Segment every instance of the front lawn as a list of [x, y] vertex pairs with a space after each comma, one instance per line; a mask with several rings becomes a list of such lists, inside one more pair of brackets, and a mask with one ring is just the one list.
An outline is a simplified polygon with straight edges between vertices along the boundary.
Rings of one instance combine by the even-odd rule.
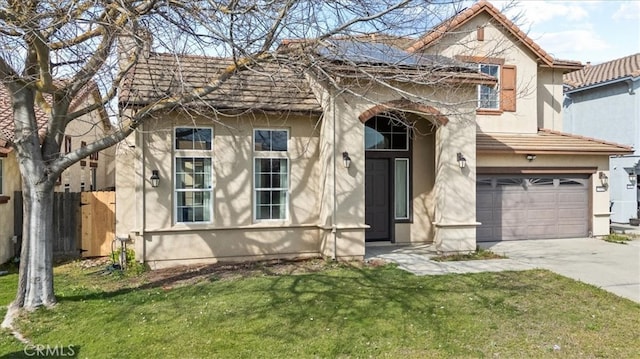
[[[56, 286], [59, 305], [50, 310], [40, 310], [21, 317], [16, 325], [33, 344], [72, 346], [79, 357], [162, 358], [209, 358], [388, 357], [398, 358], [451, 357], [600, 357], [623, 358], [640, 357], [640, 305], [593, 287], [542, 270], [530, 271], [418, 277], [391, 266], [367, 267], [316, 263], [313, 271], [295, 275], [268, 265], [235, 274], [212, 271], [196, 277], [197, 272], [182, 271], [173, 278], [119, 278], [94, 273], [96, 269], [82, 269], [76, 262], [56, 268]], [[12, 353], [17, 357], [23, 356], [23, 346], [4, 333], [0, 333], [0, 355]], [[14, 293], [16, 274], [0, 277], [0, 291]], [[0, 306], [8, 304], [8, 298], [3, 296]]]

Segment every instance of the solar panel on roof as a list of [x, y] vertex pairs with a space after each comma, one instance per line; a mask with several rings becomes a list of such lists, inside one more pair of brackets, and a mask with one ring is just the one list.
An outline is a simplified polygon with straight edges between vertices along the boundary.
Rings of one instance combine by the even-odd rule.
[[469, 70], [469, 66], [459, 61], [444, 56], [438, 55], [419, 54], [411, 53], [384, 43], [366, 42], [362, 42], [351, 40], [339, 40], [331, 39], [318, 49], [318, 54], [327, 60], [336, 61], [346, 61], [355, 63], [387, 65], [394, 66], [407, 66], [411, 67], [424, 66], [436, 69], [458, 69]]

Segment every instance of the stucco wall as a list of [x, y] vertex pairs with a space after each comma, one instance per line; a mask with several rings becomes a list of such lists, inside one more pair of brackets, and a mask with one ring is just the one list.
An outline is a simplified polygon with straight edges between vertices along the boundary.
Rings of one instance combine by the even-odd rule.
[[563, 92], [563, 74], [561, 70], [541, 67], [538, 71], [537, 102], [537, 123], [539, 128], [551, 129], [558, 131], [563, 131], [563, 114], [562, 110]]
[[[538, 94], [547, 90], [544, 84], [539, 84], [537, 62], [531, 51], [523, 46], [504, 30], [495, 27], [487, 14], [480, 14], [454, 31], [445, 35], [435, 44], [424, 50], [426, 53], [443, 55], [448, 57], [467, 56], [504, 59], [505, 65], [516, 65], [516, 82], [517, 100], [515, 112], [504, 112], [494, 115], [477, 115], [477, 122], [481, 132], [512, 133], [536, 133], [538, 125]], [[476, 31], [477, 27], [484, 27], [485, 41], [477, 41]], [[556, 112], [560, 114], [560, 110], [556, 108]]]
[[[203, 117], [192, 118], [173, 113], [166, 115], [166, 120], [146, 122], [143, 130], [128, 141], [134, 144], [119, 148], [118, 169], [117, 212], [117, 234], [129, 234], [138, 240], [135, 246], [138, 255], [157, 266], [170, 265], [183, 261], [214, 261], [213, 257], [228, 260], [267, 258], [274, 255], [281, 257], [297, 254], [303, 256], [319, 254], [318, 228], [319, 217], [318, 193], [322, 188], [318, 157], [318, 117], [287, 115], [279, 116], [247, 115], [219, 123]], [[211, 223], [177, 223], [174, 213], [173, 176], [174, 167], [173, 130], [177, 126], [212, 127], [214, 132], [212, 157], [214, 194], [213, 205], [213, 219]], [[289, 219], [274, 221], [254, 221], [253, 200], [253, 128], [289, 129], [288, 155], [290, 168], [289, 200]], [[152, 188], [149, 180], [152, 170], [159, 170], [160, 186]], [[144, 161], [144, 166], [135, 165]]]
[[634, 146], [636, 155], [640, 155], [640, 80], [634, 82], [635, 94], [629, 94], [628, 85], [622, 82], [568, 94], [564, 98], [564, 131], [571, 133], [610, 141], [629, 146]]
[[589, 228], [593, 235], [599, 236], [609, 234], [609, 219], [610, 215], [609, 206], [609, 191], [598, 192], [597, 187], [602, 185], [599, 179], [599, 172], [603, 172], [609, 177], [611, 177], [609, 171], [609, 161], [607, 156], [542, 155], [538, 154], [533, 163], [529, 162], [524, 154], [478, 154], [478, 167], [480, 171], [482, 167], [503, 167], [514, 172], [519, 168], [530, 168], [534, 165], [537, 167], [556, 167], [560, 171], [566, 171], [563, 173], [570, 173], [571, 168], [587, 167], [594, 168], [594, 173], [590, 173], [590, 204], [591, 202]]
[[636, 173], [640, 173], [640, 80], [636, 80], [632, 84], [630, 93], [628, 84], [621, 82], [606, 85], [567, 94], [564, 99], [564, 131], [576, 134], [605, 140], [634, 147], [634, 155], [620, 158], [611, 157], [610, 164], [612, 171], [610, 179], [612, 210], [612, 222], [628, 223], [629, 218], [637, 217], [638, 191], [628, 179], [628, 175], [635, 168]]
[[[473, 169], [475, 162], [475, 124], [471, 98], [475, 97], [475, 87], [455, 85], [451, 87], [413, 87], [414, 101], [431, 106], [446, 115], [449, 121], [446, 125], [437, 125], [433, 117], [421, 118], [419, 129], [423, 132], [415, 137], [413, 159], [413, 222], [395, 224], [395, 241], [399, 243], [437, 241], [439, 231], [442, 241], [448, 244], [442, 250], [466, 250], [475, 248], [475, 173]], [[342, 243], [341, 234], [348, 230], [353, 237], [349, 240], [358, 245], [348, 252], [353, 255], [364, 255], [365, 215], [365, 172], [364, 125], [357, 119], [361, 114], [378, 104], [384, 103], [404, 97], [392, 88], [372, 85], [361, 87], [352, 83], [344, 83], [354, 94], [342, 93], [334, 102], [336, 112], [326, 110], [323, 125], [329, 127], [336, 115], [337, 139], [321, 137], [329, 149], [335, 143], [336, 160], [341, 162], [341, 153], [346, 150], [351, 158], [351, 167], [347, 169], [336, 166], [336, 233], [338, 246]], [[457, 152], [463, 152], [470, 167], [461, 172], [456, 159]], [[332, 248], [333, 237], [327, 234], [322, 248]], [[332, 198], [330, 194], [323, 200], [329, 209]], [[451, 104], [452, 92], [456, 95], [455, 105]], [[440, 188], [435, 187], [433, 182], [440, 183]], [[430, 132], [431, 125], [438, 129]], [[457, 238], [450, 237], [455, 231]], [[333, 98], [329, 90], [328, 98]], [[455, 194], [457, 201], [452, 200]], [[358, 253], [355, 249], [363, 251]]]
[[[68, 188], [70, 192], [80, 192], [83, 182], [85, 191], [90, 191], [91, 179], [90, 171], [92, 164], [96, 167], [96, 179], [95, 190], [112, 189], [115, 185], [115, 147], [111, 147], [99, 152], [97, 161], [92, 160], [88, 157], [72, 165], [63, 172], [60, 185], [55, 186], [56, 191], [61, 192]], [[80, 148], [83, 141], [88, 144], [104, 136], [105, 132], [105, 126], [103, 120], [98, 111], [94, 111], [79, 118], [71, 122], [67, 127], [64, 134], [71, 137], [71, 149], [74, 150]], [[90, 95], [85, 102], [88, 106], [93, 103], [92, 97]], [[64, 142], [61, 146], [61, 152], [66, 151]]]
[[7, 157], [0, 157], [3, 166], [2, 171], [3, 176], [2, 181], [3, 195], [9, 196], [10, 200], [6, 203], [0, 204], [0, 264], [5, 262], [10, 259], [15, 255], [14, 250], [14, 243], [12, 239], [14, 234], [14, 207], [15, 201], [14, 197], [15, 191], [19, 191], [21, 187], [19, 170], [17, 164], [15, 154], [12, 150]]

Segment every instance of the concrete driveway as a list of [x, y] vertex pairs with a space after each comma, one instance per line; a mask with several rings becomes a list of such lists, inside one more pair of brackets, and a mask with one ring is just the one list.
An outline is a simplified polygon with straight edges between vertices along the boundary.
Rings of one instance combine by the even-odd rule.
[[640, 303], [640, 238], [625, 245], [606, 242], [595, 238], [578, 238], [574, 239], [528, 240], [479, 243], [480, 247], [497, 253], [506, 255], [509, 259], [456, 262], [435, 262], [428, 259], [435, 255], [430, 245], [416, 246], [366, 246], [367, 259], [380, 258], [398, 263], [399, 267], [419, 275], [432, 275], [454, 273], [472, 273], [489, 271], [522, 270], [538, 268], [547, 269], [570, 278], [591, 284], [618, 295]]

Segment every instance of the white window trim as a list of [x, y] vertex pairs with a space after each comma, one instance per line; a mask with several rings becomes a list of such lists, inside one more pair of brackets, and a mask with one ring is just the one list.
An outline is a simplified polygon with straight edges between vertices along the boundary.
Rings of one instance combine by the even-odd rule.
[[[253, 156], [252, 165], [253, 169], [252, 176], [252, 218], [254, 223], [279, 223], [288, 222], [290, 217], [291, 185], [291, 162], [289, 158], [290, 140], [291, 142], [290, 131], [288, 128], [254, 128], [252, 131], [252, 148]], [[287, 166], [287, 180], [285, 211], [285, 217], [281, 219], [257, 219], [257, 192], [255, 176], [256, 174], [256, 159], [285, 159]], [[287, 151], [255, 151], [255, 137], [256, 131], [285, 131], [287, 135]]]
[[[214, 128], [210, 126], [201, 126], [179, 125], [173, 127], [171, 137], [173, 152], [172, 170], [171, 171], [172, 176], [171, 180], [172, 192], [173, 222], [176, 224], [185, 224], [189, 225], [198, 224], [212, 224], [215, 220], [215, 176], [216, 172], [214, 166], [214, 160], [213, 156], [215, 147], [214, 144], [215, 137]], [[185, 222], [178, 221], [177, 194], [179, 192], [195, 192], [195, 190], [178, 191], [177, 186], [176, 179], [177, 159], [179, 158], [209, 158], [211, 161], [211, 185], [209, 189], [211, 194], [210, 201], [210, 211], [211, 217], [209, 221]], [[179, 128], [206, 129], [211, 130], [211, 149], [207, 150], [191, 149], [176, 149], [176, 130]], [[198, 190], [200, 192], [204, 191]]]
[[496, 102], [497, 106], [495, 107], [480, 107], [482, 93], [481, 91], [483, 86], [491, 87], [486, 85], [477, 85], [477, 108], [484, 110], [501, 110], [501, 98], [500, 82], [501, 78], [500, 78], [502, 67], [502, 65], [493, 63], [478, 63], [478, 71], [482, 73], [482, 66], [495, 66], [498, 68], [496, 77], [497, 81], [495, 88], [497, 96]]
[[[410, 197], [410, 163], [409, 158], [395, 158], [394, 165], [394, 184], [397, 180], [396, 175], [396, 166], [398, 162], [403, 161], [406, 163], [406, 184], [405, 182], [406, 190], [406, 197], [405, 201], [406, 205], [406, 217], [396, 217], [397, 211], [395, 200], [396, 194], [394, 193], [394, 218], [397, 220], [406, 220], [410, 219], [410, 202], [411, 204]], [[394, 192], [395, 192], [395, 185], [394, 187]]]

